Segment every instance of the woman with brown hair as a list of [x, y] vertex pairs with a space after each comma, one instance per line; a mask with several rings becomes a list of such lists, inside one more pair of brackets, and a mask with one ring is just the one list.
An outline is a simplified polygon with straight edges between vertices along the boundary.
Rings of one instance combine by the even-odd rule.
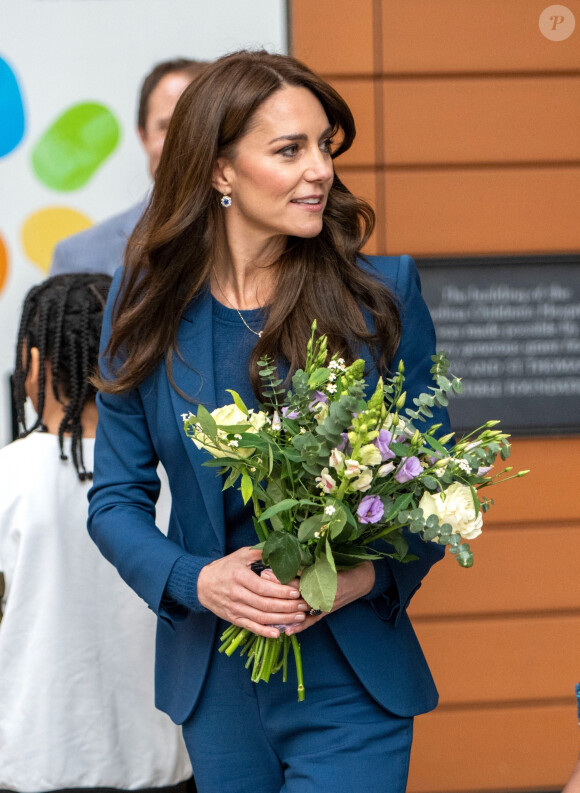
[[[394, 361], [405, 359], [409, 399], [429, 387], [434, 330], [420, 292], [416, 270], [409, 257], [359, 257], [373, 226], [373, 209], [352, 195], [333, 172], [333, 160], [352, 145], [356, 129], [348, 106], [328, 84], [291, 56], [238, 52], [216, 61], [184, 92], [173, 114], [149, 206], [128, 244], [125, 267], [115, 278], [105, 320], [95, 479], [91, 494], [89, 529], [100, 549], [159, 616], [157, 646], [157, 704], [183, 727], [199, 791], [306, 791], [367, 789], [394, 792], [405, 790], [414, 715], [436, 706], [436, 690], [405, 610], [410, 598], [443, 549], [409, 540], [417, 561], [404, 565], [387, 558], [340, 573], [338, 593], [331, 614], [312, 614], [294, 582], [282, 586], [269, 571], [257, 577], [249, 566], [260, 558], [249, 508], [202, 463], [208, 457], [184, 435], [181, 415], [200, 402], [210, 410], [231, 400], [225, 389], [235, 388], [250, 407], [261, 397], [257, 362], [265, 354], [276, 360], [283, 376], [301, 366], [314, 317], [332, 349], [348, 360], [364, 356], [369, 367], [369, 390]], [[226, 658], [216, 652], [216, 641], [229, 621], [264, 636], [279, 636], [277, 625], [287, 625], [286, 632], [299, 633], [309, 679], [307, 700], [299, 704], [276, 675], [267, 685], [251, 684], [242, 659]], [[166, 539], [155, 527], [156, 466], [160, 459], [168, 472], [173, 501], [169, 534]]]

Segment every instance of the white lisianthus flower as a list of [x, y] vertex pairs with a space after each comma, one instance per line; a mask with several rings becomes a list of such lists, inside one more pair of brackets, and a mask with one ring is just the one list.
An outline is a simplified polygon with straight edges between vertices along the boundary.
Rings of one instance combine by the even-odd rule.
[[382, 457], [379, 449], [372, 443], [363, 446], [360, 451], [360, 459], [363, 464], [371, 466], [380, 464], [382, 460]]
[[334, 491], [336, 487], [336, 482], [329, 472], [328, 468], [323, 468], [320, 476], [316, 477], [316, 481], [321, 489], [326, 493], [330, 493]]
[[404, 420], [400, 417], [389, 413], [386, 417], [380, 429], [386, 430], [391, 432], [393, 436], [397, 436], [405, 434], [409, 436], [409, 437], [413, 435], [415, 430], [409, 428]]
[[327, 417], [329, 410], [328, 405], [324, 403], [319, 403], [320, 406], [315, 410], [314, 416], [316, 420], [319, 424], [323, 422]]
[[345, 459], [345, 474], [346, 478], [352, 478], [361, 474], [366, 471], [366, 466], [362, 465], [359, 461], [352, 459]]
[[385, 477], [394, 470], [395, 466], [392, 460], [378, 467], [377, 475], [380, 477]]
[[350, 483], [350, 488], [356, 491], [365, 492], [369, 490], [371, 486], [372, 482], [372, 473], [368, 472], [364, 472]]
[[343, 471], [345, 467], [345, 454], [334, 447], [331, 452], [329, 459], [329, 466], [335, 468], [339, 472]]
[[234, 404], [229, 404], [216, 409], [210, 414], [220, 428], [215, 442], [196, 427], [196, 435], [192, 440], [198, 449], [206, 449], [214, 457], [234, 456], [246, 458], [252, 455], [255, 449], [242, 447], [233, 451], [233, 446], [228, 441], [227, 427], [236, 426], [235, 438], [239, 437], [239, 425], [246, 425], [242, 431], [254, 434], [263, 427], [267, 420], [266, 414], [261, 411], [255, 413], [251, 410], [246, 414]]
[[454, 533], [460, 534], [463, 539], [468, 540], [474, 539], [481, 534], [483, 522], [481, 512], [476, 513], [470, 488], [463, 484], [455, 482], [443, 493], [424, 493], [418, 505], [423, 511], [425, 518], [433, 514], [437, 516], [440, 524], [447, 523], [451, 525]]

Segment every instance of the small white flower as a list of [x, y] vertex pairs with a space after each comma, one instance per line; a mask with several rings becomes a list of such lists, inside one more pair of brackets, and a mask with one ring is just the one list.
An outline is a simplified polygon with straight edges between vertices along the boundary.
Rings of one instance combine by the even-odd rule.
[[239, 446], [239, 442], [237, 440], [233, 439], [228, 442], [228, 446], [231, 447], [235, 448]]
[[335, 374], [330, 374], [328, 378], [329, 381], [332, 382], [336, 381], [337, 377]]
[[454, 460], [454, 461], [459, 469], [466, 473], [470, 473], [471, 471], [471, 467], [467, 461], [463, 459], [459, 458], [455, 459]]
[[193, 414], [189, 413], [183, 413], [182, 412], [181, 417], [184, 422], [189, 419], [189, 417]]
[[337, 361], [339, 366], [344, 367], [345, 363], [345, 360], [341, 357], [339, 357]]
[[326, 387], [326, 391], [327, 389], [328, 393], [332, 394], [336, 393], [337, 389], [337, 388], [336, 384], [332, 383], [329, 383]]
[[332, 505], [327, 505], [324, 510], [325, 514], [329, 515], [329, 516], [333, 515], [336, 511], [336, 508]]
[[338, 369], [339, 366], [336, 360], [332, 359], [334, 360], [331, 360], [328, 366], [329, 369], [332, 370]]
[[234, 434], [234, 438], [238, 440], [239, 440], [243, 437], [239, 434]]

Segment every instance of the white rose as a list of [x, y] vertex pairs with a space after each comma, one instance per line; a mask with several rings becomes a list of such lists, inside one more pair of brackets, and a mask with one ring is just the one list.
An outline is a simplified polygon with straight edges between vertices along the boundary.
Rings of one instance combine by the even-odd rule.
[[443, 493], [432, 494], [428, 492], [424, 493], [418, 505], [423, 511], [425, 518], [433, 514], [437, 516], [440, 524], [447, 523], [451, 525], [454, 533], [459, 533], [464, 540], [472, 540], [481, 534], [483, 522], [481, 513], [476, 511], [474, 505], [470, 488], [460, 483], [454, 483]]
[[217, 442], [218, 448], [215, 448], [215, 442], [202, 432], [198, 432], [192, 440], [199, 449], [205, 449], [211, 453], [214, 458], [229, 456], [234, 456], [246, 458], [252, 455], [256, 449], [247, 447], [235, 448], [229, 445], [227, 428], [245, 425], [241, 429], [236, 428], [235, 433], [239, 434], [240, 432], [255, 433], [267, 422], [267, 415], [261, 411], [254, 413], [250, 411], [246, 414], [234, 404], [230, 404], [215, 409], [211, 414], [218, 426], [226, 430], [219, 429]]

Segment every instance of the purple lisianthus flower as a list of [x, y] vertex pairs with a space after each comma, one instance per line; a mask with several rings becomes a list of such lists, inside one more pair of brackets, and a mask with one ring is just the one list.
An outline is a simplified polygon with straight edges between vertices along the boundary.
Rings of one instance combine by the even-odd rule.
[[288, 406], [284, 407], [282, 407], [281, 412], [283, 417], [290, 419], [295, 419], [299, 417], [299, 412], [295, 410], [289, 410]]
[[423, 469], [419, 460], [416, 456], [412, 456], [403, 459], [394, 477], [399, 483], [404, 483], [410, 481], [415, 478], [420, 474], [421, 474]]
[[309, 404], [309, 409], [312, 413], [319, 404], [328, 404], [328, 396], [322, 392], [318, 390], [314, 392], [312, 401]]
[[357, 514], [359, 522], [363, 524], [376, 523], [383, 517], [384, 511], [384, 506], [379, 496], [375, 495], [365, 495], [362, 499], [357, 509]]
[[389, 448], [393, 438], [392, 433], [386, 430], [380, 430], [377, 438], [373, 442], [381, 454], [381, 458], [382, 462], [395, 458], [395, 453]]
[[345, 452], [348, 442], [348, 433], [344, 432], [340, 434], [342, 438], [343, 439], [341, 443], [336, 446], [336, 449], [341, 452]]

